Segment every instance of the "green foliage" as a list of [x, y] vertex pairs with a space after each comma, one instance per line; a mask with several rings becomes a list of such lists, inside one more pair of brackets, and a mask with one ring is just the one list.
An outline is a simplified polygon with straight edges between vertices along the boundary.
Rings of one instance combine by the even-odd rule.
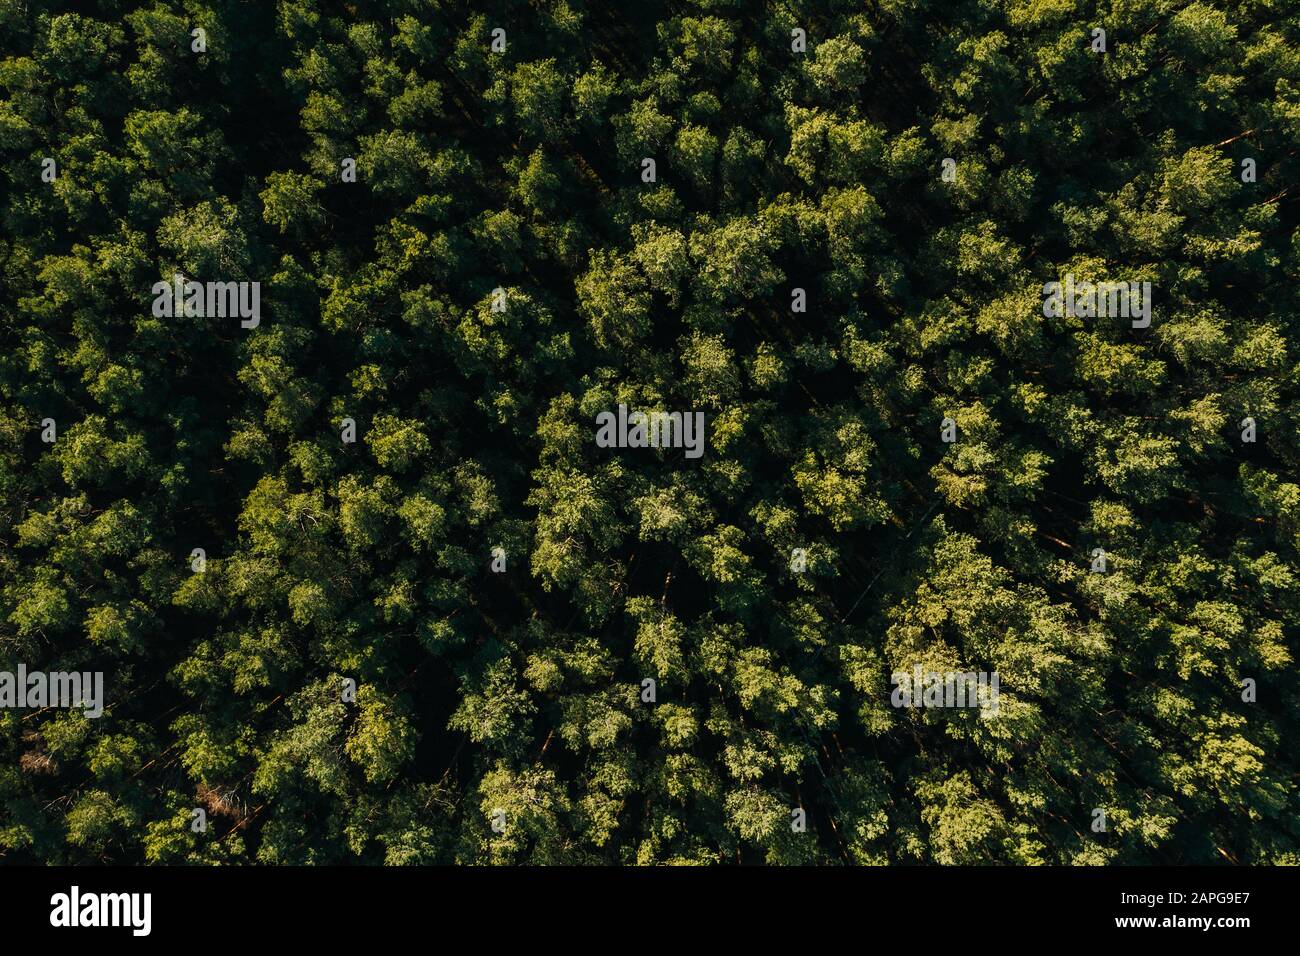
[[[1296, 657], [1300, 622], [1300, 295], [1300, 15], [1280, 3], [904, 2], [725, 3], [439, 2], [32, 0], [0, 6], [0, 667], [104, 672], [106, 711], [0, 708], [0, 858], [38, 863], [1027, 864], [1300, 863]], [[705, 453], [596, 447], [595, 416], [618, 406], [705, 413]], [[891, 707], [890, 675], [913, 670], [998, 672], [999, 713]], [[1041, 288], [1064, 277], [1151, 282], [1153, 321], [1043, 314]], [[153, 284], [179, 272], [198, 282], [260, 281], [261, 320], [153, 313]]]

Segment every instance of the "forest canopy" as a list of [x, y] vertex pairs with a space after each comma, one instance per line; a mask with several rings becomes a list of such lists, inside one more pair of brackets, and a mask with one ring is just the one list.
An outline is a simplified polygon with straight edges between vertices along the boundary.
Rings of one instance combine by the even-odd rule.
[[[0, 691], [0, 861], [61, 864], [1016, 864], [1299, 864], [1300, 358], [1300, 9], [1285, 0], [475, 0], [105, 0], [0, 2], [0, 673], [52, 675], [39, 697], [16, 679]], [[58, 705], [58, 675], [102, 675], [102, 709]]]

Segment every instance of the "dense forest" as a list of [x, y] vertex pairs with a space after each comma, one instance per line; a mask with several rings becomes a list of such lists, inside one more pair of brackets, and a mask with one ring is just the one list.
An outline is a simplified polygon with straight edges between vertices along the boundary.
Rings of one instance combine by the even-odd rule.
[[[23, 864], [1300, 864], [1300, 681], [1300, 294], [1300, 9], [1290, 0], [261, 0], [0, 1], [0, 671], [103, 674], [102, 712], [11, 693], [0, 710], [0, 861]], [[898, 674], [994, 674], [997, 707], [899, 706]], [[670, 439], [698, 420], [697, 444], [644, 440], [648, 412]]]

